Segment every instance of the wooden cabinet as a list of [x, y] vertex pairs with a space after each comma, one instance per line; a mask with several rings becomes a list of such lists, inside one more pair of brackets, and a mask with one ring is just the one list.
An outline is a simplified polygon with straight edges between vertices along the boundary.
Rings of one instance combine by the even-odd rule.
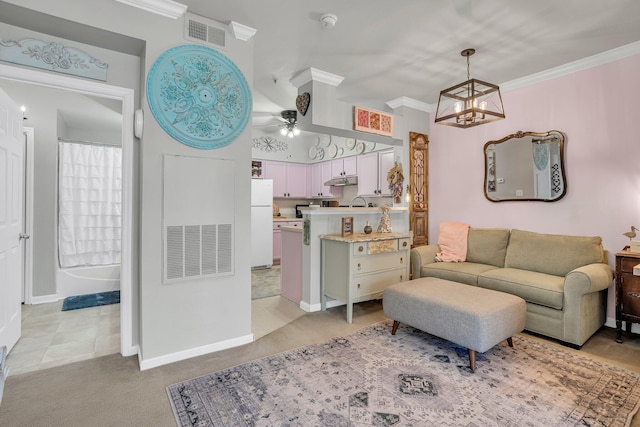
[[276, 265], [280, 264], [282, 253], [281, 227], [289, 226], [302, 228], [302, 220], [297, 221], [273, 221], [273, 264]]
[[[353, 303], [381, 298], [385, 288], [393, 284], [409, 280], [409, 251], [412, 241], [407, 233], [389, 233], [381, 239], [380, 234], [372, 235], [358, 234], [353, 237], [327, 236], [321, 236], [321, 286], [322, 310], [326, 310], [326, 298], [330, 297], [346, 303], [347, 307], [347, 322], [352, 324]], [[377, 236], [372, 238], [358, 236]]]
[[369, 153], [357, 156], [358, 195], [371, 197], [392, 196], [386, 178], [387, 173], [394, 165], [394, 149], [389, 149], [377, 152]]
[[357, 157], [355, 156], [332, 160], [330, 163], [331, 165], [331, 173], [332, 177], [339, 177], [357, 175]]
[[634, 275], [633, 267], [640, 264], [640, 254], [631, 252], [624, 250], [616, 254], [616, 327], [617, 331], [616, 338], [616, 342], [622, 342], [622, 322], [626, 322], [626, 329], [627, 333], [631, 333], [631, 325], [634, 323], [640, 323], [640, 276]]
[[274, 198], [307, 198], [307, 184], [309, 172], [308, 165], [304, 164], [270, 161], [263, 161], [263, 174], [264, 178], [273, 180]]

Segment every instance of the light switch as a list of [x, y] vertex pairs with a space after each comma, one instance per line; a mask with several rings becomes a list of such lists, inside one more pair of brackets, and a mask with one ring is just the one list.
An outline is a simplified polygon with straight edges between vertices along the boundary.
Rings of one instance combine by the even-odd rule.
[[640, 264], [639, 264], [635, 266], [633, 268], [633, 275], [640, 276]]

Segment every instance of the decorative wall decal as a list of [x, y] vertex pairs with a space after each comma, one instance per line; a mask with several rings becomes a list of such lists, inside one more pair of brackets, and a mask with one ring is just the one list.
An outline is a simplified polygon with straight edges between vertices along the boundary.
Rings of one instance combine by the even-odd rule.
[[391, 114], [356, 106], [354, 109], [354, 130], [362, 131], [387, 136], [393, 136], [393, 116]]
[[308, 110], [308, 108], [310, 104], [310, 95], [307, 91], [297, 96], [296, 101], [296, 106], [299, 113], [303, 116], [305, 116]]
[[155, 61], [149, 72], [147, 79], [147, 96], [152, 114], [164, 130], [173, 138], [186, 145], [201, 149], [216, 149], [230, 144], [244, 131], [252, 110], [252, 99], [250, 89], [244, 76], [240, 70], [228, 57], [213, 49], [199, 45], [182, 45], [167, 50]]
[[287, 150], [288, 146], [286, 142], [281, 141], [269, 136], [263, 136], [259, 138], [253, 138], [252, 143], [252, 147], [258, 149], [262, 151], [269, 152], [283, 151]]
[[0, 60], [13, 63], [56, 72], [106, 81], [108, 65], [77, 48], [69, 47], [57, 42], [47, 42], [35, 39], [23, 39], [19, 41], [0, 39]]

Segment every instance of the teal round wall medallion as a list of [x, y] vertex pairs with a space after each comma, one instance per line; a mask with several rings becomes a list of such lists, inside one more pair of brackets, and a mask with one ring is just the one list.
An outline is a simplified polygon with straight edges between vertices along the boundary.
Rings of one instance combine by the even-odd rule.
[[146, 84], [147, 98], [153, 116], [166, 133], [183, 144], [200, 149], [212, 149], [221, 148], [230, 144], [243, 132], [248, 122], [252, 108], [252, 99], [250, 89], [244, 76], [238, 67], [225, 55], [213, 49], [199, 45], [182, 45], [168, 49], [158, 57], [149, 71]]

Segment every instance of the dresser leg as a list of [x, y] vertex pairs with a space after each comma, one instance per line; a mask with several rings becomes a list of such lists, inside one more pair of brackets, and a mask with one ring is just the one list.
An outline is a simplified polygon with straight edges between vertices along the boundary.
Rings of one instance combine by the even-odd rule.
[[620, 320], [616, 320], [616, 342], [618, 343], [622, 343], [622, 321]]

